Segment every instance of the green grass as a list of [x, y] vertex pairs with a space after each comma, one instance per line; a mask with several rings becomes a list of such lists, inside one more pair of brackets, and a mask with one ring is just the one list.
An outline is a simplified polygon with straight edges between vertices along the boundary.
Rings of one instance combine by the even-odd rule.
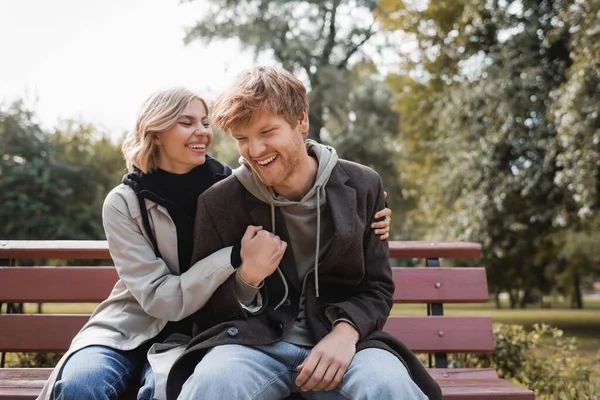
[[[505, 303], [503, 309], [496, 309], [494, 303], [490, 302], [478, 304], [448, 304], [444, 306], [444, 315], [469, 316], [490, 316], [494, 322], [516, 324], [530, 326], [536, 323], [546, 323], [567, 331], [576, 331], [595, 333], [600, 337], [600, 298], [586, 297], [584, 301], [585, 308], [581, 310], [567, 308], [568, 304], [558, 303], [552, 304], [552, 308], [541, 308], [537, 305], [529, 305], [524, 309], [508, 309]], [[426, 305], [415, 304], [401, 304], [393, 306], [392, 315], [426, 315]]]

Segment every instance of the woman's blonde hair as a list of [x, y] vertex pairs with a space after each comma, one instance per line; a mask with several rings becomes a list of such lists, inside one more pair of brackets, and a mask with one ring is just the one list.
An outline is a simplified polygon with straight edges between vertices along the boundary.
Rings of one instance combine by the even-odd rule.
[[227, 134], [231, 134], [232, 130], [248, 125], [260, 111], [265, 110], [282, 117], [294, 128], [302, 118], [303, 112], [308, 112], [308, 104], [307, 91], [303, 83], [287, 71], [281, 68], [262, 66], [258, 66], [244, 71], [237, 75], [232, 86], [218, 97], [213, 107], [212, 114], [212, 122], [214, 126], [219, 128]]
[[184, 88], [173, 88], [155, 92], [147, 99], [138, 112], [135, 129], [127, 134], [122, 146], [122, 151], [125, 158], [128, 170], [132, 172], [135, 166], [143, 172], [148, 173], [157, 170], [158, 149], [155, 143], [156, 135], [174, 126], [182, 113], [193, 99], [198, 99], [203, 103], [208, 114], [208, 108], [206, 102], [196, 94]]

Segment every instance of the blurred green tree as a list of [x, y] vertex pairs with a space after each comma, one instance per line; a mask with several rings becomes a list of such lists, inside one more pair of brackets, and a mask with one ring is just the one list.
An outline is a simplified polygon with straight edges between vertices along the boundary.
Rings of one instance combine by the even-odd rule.
[[35, 114], [20, 102], [16, 102], [11, 105], [0, 109], [0, 202], [3, 206], [0, 210], [0, 238], [7, 239], [49, 240], [54, 239], [100, 239], [104, 237], [101, 220], [102, 201], [109, 190], [117, 184], [124, 170], [124, 163], [118, 147], [101, 135], [90, 125], [69, 122], [62, 128], [50, 133], [41, 128], [36, 121]]
[[[556, 285], [573, 295], [574, 306], [582, 306], [580, 288], [581, 274], [590, 274], [593, 263], [584, 264], [580, 260], [592, 258], [572, 257], [576, 250], [564, 251], [564, 245], [574, 242], [572, 232], [582, 232], [595, 224], [582, 223], [581, 217], [596, 207], [598, 180], [598, 102], [598, 2], [518, 0], [431, 2], [381, 0], [377, 16], [386, 29], [406, 32], [415, 44], [406, 50], [399, 72], [388, 78], [396, 93], [396, 108], [401, 114], [402, 159], [406, 170], [404, 184], [420, 204], [411, 217], [422, 222], [430, 238], [474, 240], [483, 243], [484, 260], [493, 290], [509, 292], [517, 306], [517, 293], [521, 292], [520, 305], [524, 305], [531, 292], [548, 292]], [[571, 291], [554, 275], [558, 271], [570, 278]], [[567, 93], [578, 98], [569, 100]]]
[[[305, 80], [309, 89], [310, 138], [334, 146], [342, 157], [371, 166], [380, 173], [389, 194], [390, 205], [395, 211], [393, 233], [396, 238], [405, 238], [410, 234], [402, 213], [410, 207], [399, 184], [396, 137], [398, 130], [398, 115], [392, 108], [392, 94], [371, 58], [389, 47], [372, 12], [378, 7], [376, 0], [335, 0], [313, 1], [283, 0], [239, 1], [218, 0], [204, 1], [205, 9], [200, 19], [186, 33], [185, 42], [235, 39], [244, 48], [253, 51], [255, 56], [266, 55], [273, 58], [285, 68]], [[219, 147], [219, 154], [232, 156]]]
[[555, 36], [570, 34], [569, 49], [572, 64], [567, 73], [567, 81], [552, 93], [553, 103], [549, 108], [549, 112], [556, 126], [557, 138], [555, 145], [556, 156], [554, 160], [557, 170], [555, 183], [566, 192], [567, 199], [557, 211], [557, 224], [562, 227], [561, 234], [554, 237], [554, 245], [560, 249], [560, 263], [555, 269], [559, 284], [571, 294], [572, 306], [579, 308], [583, 307], [580, 289], [583, 284], [600, 275], [600, 266], [597, 247], [600, 231], [600, 154], [600, 0], [590, 0], [585, 2], [573, 1], [564, 10], [555, 28]]

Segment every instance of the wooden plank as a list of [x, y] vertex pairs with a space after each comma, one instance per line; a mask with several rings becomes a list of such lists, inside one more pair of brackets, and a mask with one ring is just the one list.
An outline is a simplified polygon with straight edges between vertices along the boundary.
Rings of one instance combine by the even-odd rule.
[[389, 246], [390, 258], [479, 258], [481, 255], [481, 245], [476, 243], [462, 242], [435, 242], [413, 241], [390, 241]]
[[40, 393], [41, 389], [33, 388], [28, 389], [14, 388], [0, 388], [0, 400], [35, 400]]
[[431, 368], [427, 369], [429, 373], [436, 381], [442, 379], [450, 379], [454, 380], [461, 379], [499, 379], [496, 371], [492, 368]]
[[4, 368], [0, 370], [0, 382], [8, 380], [17, 380], [21, 379], [26, 380], [46, 380], [49, 376], [52, 371], [52, 368]]
[[505, 380], [497, 379], [479, 379], [467, 380], [463, 379], [455, 380], [441, 379], [437, 381], [441, 388], [444, 400], [535, 400], [535, 395], [532, 391], [513, 384]]
[[[491, 368], [428, 368], [428, 372], [435, 380], [444, 379], [449, 379], [453, 380], [462, 379], [497, 379], [498, 376], [495, 370]], [[17, 381], [21, 380], [34, 381], [43, 381], [47, 379], [52, 372], [52, 368], [6, 368], [0, 370], [0, 387], [2, 387], [3, 383], [9, 381]]]
[[[96, 302], [105, 300], [119, 277], [113, 267], [0, 267], [0, 302]], [[488, 293], [485, 269], [481, 268], [433, 268], [419, 267], [417, 268], [393, 268], [393, 275], [396, 288], [393, 299], [397, 303], [415, 303], [438, 302], [458, 303], [465, 302], [488, 302]]]
[[114, 267], [0, 267], [0, 302], [99, 302], [107, 298], [118, 279], [118, 276]]
[[394, 303], [462, 303], [485, 302], [489, 300], [486, 272], [484, 268], [461, 268], [457, 267], [447, 268], [417, 267], [419, 268], [393, 268], [393, 276], [395, 284]]
[[[416, 352], [492, 352], [494, 347], [491, 318], [487, 317], [414, 317], [392, 316], [388, 320], [384, 330], [400, 339], [412, 350]], [[0, 316], [0, 351], [63, 351], [69, 347], [71, 340], [88, 319], [88, 315], [9, 314]], [[41, 336], [38, 332], [45, 332]]]
[[0, 316], [0, 351], [22, 352], [33, 351], [64, 351], [68, 349], [72, 339], [85, 323], [89, 320], [89, 315], [56, 315], [34, 314], [6, 314]]
[[[504, 380], [499, 380], [492, 369], [429, 369], [428, 371], [441, 386], [444, 400], [473, 400], [477, 399], [494, 400], [532, 400], [536, 397], [531, 391], [512, 384]], [[35, 369], [0, 369], [0, 399], [4, 400], [13, 399], [34, 399], [42, 388], [44, 381], [50, 376], [51, 368], [37, 368]], [[439, 378], [441, 373], [452, 377], [452, 379]]]
[[98, 240], [79, 240], [53, 241], [35, 240], [7, 241], [0, 241], [0, 259], [83, 259], [87, 260], [104, 259], [111, 259], [106, 241]]
[[[111, 259], [106, 241], [56, 241], [28, 240], [20, 241], [0, 240], [0, 259]], [[389, 241], [390, 258], [477, 258], [481, 256], [481, 247], [478, 243], [458, 242], [433, 242], [411, 241]]]
[[402, 340], [413, 352], [446, 352], [450, 353], [469, 352], [478, 352], [485, 353], [494, 351], [494, 342], [492, 328], [492, 322], [490, 317], [471, 317], [427, 316], [420, 317], [390, 316], [383, 330]]

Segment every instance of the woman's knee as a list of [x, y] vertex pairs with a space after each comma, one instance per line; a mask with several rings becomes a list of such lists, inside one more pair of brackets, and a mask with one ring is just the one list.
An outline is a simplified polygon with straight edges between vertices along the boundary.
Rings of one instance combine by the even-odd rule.
[[98, 380], [90, 374], [79, 374], [76, 376], [72, 376], [66, 379], [61, 379], [56, 382], [54, 388], [54, 396], [55, 400], [103, 399], [116, 399], [116, 392], [113, 386], [106, 383], [106, 381]]
[[66, 399], [114, 399], [124, 392], [127, 386], [131, 381], [136, 369], [136, 364], [130, 360], [121, 352], [100, 346], [91, 346], [75, 353], [67, 359], [54, 386], [54, 396], [57, 400]]

